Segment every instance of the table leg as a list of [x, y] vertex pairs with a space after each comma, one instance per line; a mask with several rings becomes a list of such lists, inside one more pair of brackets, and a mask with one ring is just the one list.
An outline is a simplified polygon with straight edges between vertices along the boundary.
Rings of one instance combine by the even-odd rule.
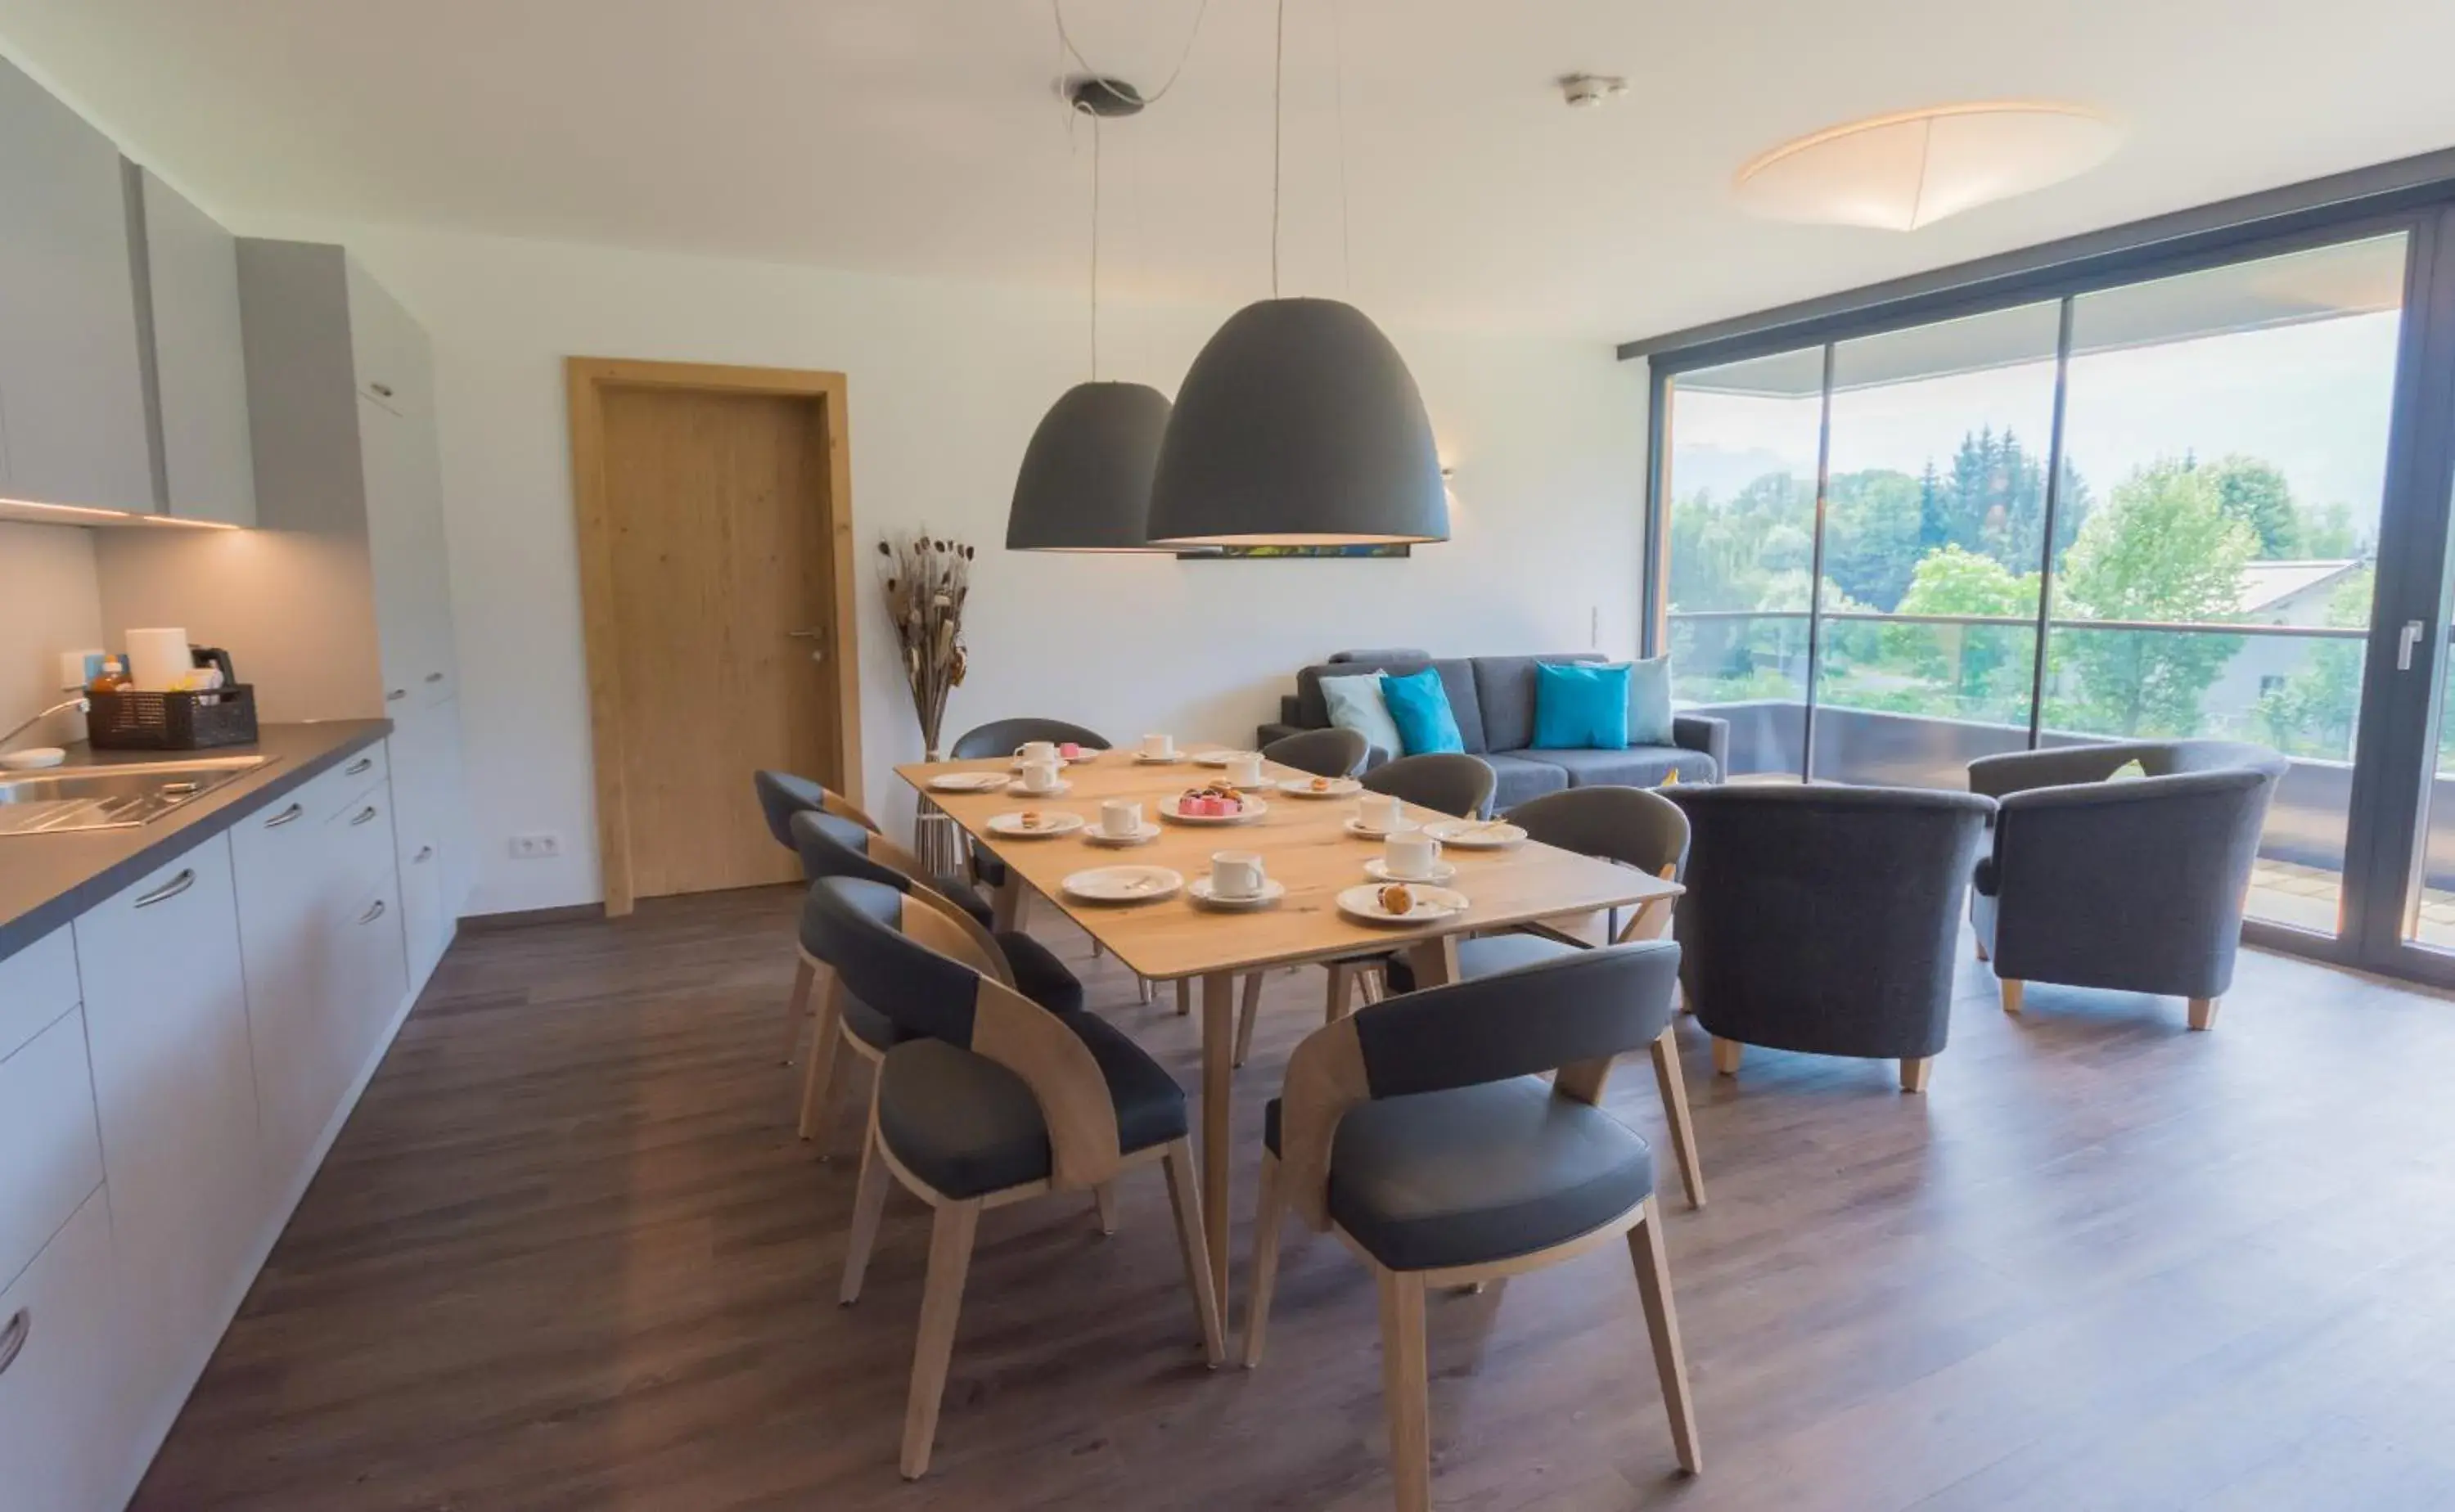
[[1009, 865], [1006, 869], [1004, 879], [996, 890], [992, 904], [992, 929], [1002, 933], [1015, 929], [1021, 914], [1025, 884], [1019, 869]]
[[1418, 990], [1446, 985], [1460, 979], [1457, 936], [1448, 935], [1435, 939], [1424, 940], [1410, 948], [1409, 960]]
[[1238, 1006], [1234, 975], [1215, 972], [1202, 978], [1203, 1080], [1202, 1108], [1202, 1197], [1206, 1241], [1223, 1330], [1228, 1318], [1228, 1262], [1232, 1151], [1230, 1143], [1233, 1036]]

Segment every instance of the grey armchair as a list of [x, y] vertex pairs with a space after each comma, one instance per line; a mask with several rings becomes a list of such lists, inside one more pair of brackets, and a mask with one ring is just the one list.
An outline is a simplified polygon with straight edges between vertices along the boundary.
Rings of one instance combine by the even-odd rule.
[[[1970, 905], [1981, 959], [1992, 959], [2007, 1012], [2020, 1012], [2023, 982], [2034, 981], [2184, 997], [2191, 1029], [2209, 1029], [2233, 975], [2247, 888], [2268, 802], [2288, 763], [2271, 750], [2236, 741], [2112, 742], [1981, 758], [1969, 766], [1971, 789], [1999, 800], [1990, 850], [1976, 867]], [[2147, 776], [2132, 780], [2105, 780], [2116, 768], [2137, 759]]]
[[1935, 1057], [1945, 1048], [1960, 901], [1995, 803], [1985, 796], [1951, 792], [1865, 787], [1681, 785], [1662, 791], [1689, 816], [1692, 842], [1674, 930], [1683, 948], [1681, 979], [1690, 1008], [1714, 1038], [1715, 1068], [1735, 1076], [1746, 1044], [1823, 1055], [1898, 1059], [1903, 1092], [1924, 1091]]

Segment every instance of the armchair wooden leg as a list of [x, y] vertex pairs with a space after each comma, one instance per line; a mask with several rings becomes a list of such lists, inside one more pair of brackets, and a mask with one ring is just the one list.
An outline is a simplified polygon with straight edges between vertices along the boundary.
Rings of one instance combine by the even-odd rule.
[[1649, 1198], [1644, 1205], [1644, 1219], [1630, 1232], [1629, 1241], [1676, 1456], [1683, 1469], [1694, 1475], [1701, 1471], [1701, 1461], [1664, 1243], [1662, 1239], [1657, 1200]]
[[798, 959], [792, 987], [788, 998], [782, 1044], [780, 1054], [780, 1064], [790, 1065], [799, 1043], [804, 1019], [808, 1015], [815, 970], [810, 959], [804, 957]]
[[1193, 1002], [1193, 980], [1189, 978], [1178, 978], [1174, 985], [1176, 1003], [1176, 1012], [1179, 1017], [1191, 1015]]
[[1675, 1030], [1668, 1026], [1654, 1041], [1651, 1050], [1673, 1144], [1691, 1209], [1705, 1206], [1705, 1186], [1676, 1043]]
[[2188, 1002], [2188, 1024], [2192, 1031], [2205, 1031], [2213, 1028], [2221, 1004], [2221, 999], [2214, 998], [2193, 998]]
[[1934, 1058], [1902, 1058], [1899, 1063], [1901, 1090], [1906, 1094], [1918, 1094], [1926, 1092]]
[[1113, 1181], [1099, 1183], [1094, 1189], [1095, 1209], [1099, 1230], [1103, 1236], [1112, 1236], [1117, 1230], [1116, 1189]]
[[[805, 1141], [819, 1138], [832, 1105], [830, 1099], [837, 1064], [841, 1058], [842, 1023], [839, 982], [831, 970], [817, 1011], [805, 1076], [798, 1125], [799, 1137]], [[822, 1142], [819, 1157], [823, 1160], [827, 1154]]]
[[2005, 1013], [2018, 1016], [2022, 1010], [2024, 982], [2018, 979], [2001, 979], [1999, 984], [2001, 1006]]
[[1226, 1353], [1225, 1331], [1218, 1293], [1213, 1282], [1202, 1215], [1201, 1194], [1189, 1139], [1170, 1143], [1163, 1159], [1187, 1284], [1194, 1297], [1199, 1332], [1207, 1364], [1214, 1369], [1224, 1363]]
[[903, 1478], [915, 1481], [927, 1472], [981, 1208], [977, 1201], [946, 1202], [935, 1210], [917, 1343], [907, 1403], [901, 1464]]
[[1389, 1421], [1395, 1503], [1400, 1512], [1430, 1512], [1428, 1358], [1426, 1336], [1425, 1284], [1419, 1273], [1377, 1270], [1380, 1304], [1385, 1393]]
[[1261, 1191], [1252, 1243], [1252, 1276], [1242, 1361], [1247, 1369], [1256, 1368], [1262, 1357], [1266, 1331], [1274, 1295], [1279, 1258], [1280, 1230], [1285, 1205], [1280, 1184], [1280, 1161], [1266, 1150], [1261, 1160]]
[[1740, 1041], [1715, 1037], [1712, 1042], [1713, 1063], [1717, 1074], [1724, 1076], [1735, 1076], [1741, 1063], [1744, 1046]]
[[858, 1301], [881, 1222], [891, 1177], [882, 1154], [874, 1111], [865, 1136], [840, 1293], [841, 1304], [850, 1305]]
[[1247, 975], [1243, 981], [1239, 1014], [1239, 1019], [1232, 1062], [1235, 1067], [1241, 1068], [1248, 1058], [1257, 1021], [1264, 978], [1263, 972], [1256, 971]]

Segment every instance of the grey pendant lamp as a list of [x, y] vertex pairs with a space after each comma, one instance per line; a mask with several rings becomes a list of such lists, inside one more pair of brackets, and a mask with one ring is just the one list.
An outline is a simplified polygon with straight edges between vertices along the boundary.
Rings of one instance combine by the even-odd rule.
[[1171, 405], [1164, 395], [1145, 384], [1097, 380], [1098, 323], [1099, 121], [1137, 113], [1146, 103], [1129, 84], [1094, 75], [1070, 82], [1067, 96], [1074, 109], [1093, 117], [1093, 151], [1091, 335], [1094, 379], [1069, 388], [1044, 415], [1026, 447], [1011, 501], [1005, 544], [1009, 550], [1106, 552], [1149, 550], [1146, 531], [1151, 480]]
[[1345, 301], [1278, 296], [1278, 111], [1283, 81], [1285, 0], [1280, 0], [1273, 140], [1272, 296], [1230, 316], [1198, 353], [1182, 384], [1159, 454], [1146, 534], [1154, 544], [1170, 546], [1373, 544], [1439, 541], [1449, 537], [1447, 495], [1430, 421], [1418, 389], [1394, 346], [1368, 316]]

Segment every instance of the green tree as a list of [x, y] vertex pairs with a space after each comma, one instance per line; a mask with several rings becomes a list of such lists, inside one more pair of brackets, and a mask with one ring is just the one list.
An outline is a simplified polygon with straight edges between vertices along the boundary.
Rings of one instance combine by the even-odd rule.
[[2302, 511], [2299, 521], [2299, 550], [2307, 557], [2324, 559], [2347, 558], [2365, 554], [2347, 506], [2338, 501], [2315, 510]]
[[[2273, 746], [2287, 754], [2334, 760], [2350, 760], [2359, 708], [2365, 647], [2364, 641], [2333, 638], [2313, 642], [2303, 666], [2287, 677], [2282, 687], [2262, 694], [2255, 711]], [[2375, 571], [2365, 566], [2341, 582], [2330, 594], [2324, 622], [2334, 628], [2367, 628], [2371, 615]]]
[[[2092, 512], [2069, 553], [2059, 589], [2062, 608], [2077, 617], [2168, 622], [2222, 622], [2236, 617], [2241, 570], [2260, 547], [2253, 529], [2225, 513], [2211, 471], [2167, 460], [2137, 472], [2114, 490], [2107, 504]], [[2197, 730], [2200, 698], [2241, 647], [2241, 637], [2209, 634], [2067, 630], [2058, 636], [2058, 717], [2098, 734], [2185, 736]], [[2067, 691], [2059, 682], [2067, 674], [2078, 685]]]
[[1825, 571], [1856, 601], [1885, 611], [1892, 610], [1907, 590], [1921, 554], [1921, 481], [1895, 470], [1876, 469], [1834, 475], [1828, 483]]
[[[2020, 625], [1951, 626], [1912, 624], [1884, 627], [1884, 661], [1949, 690], [1952, 709], [1972, 716], [1998, 711], [2015, 681], [2021, 700], [2027, 694], [2028, 648], [2034, 644], [2034, 630]], [[2015, 575], [1996, 559], [1949, 545], [1917, 564], [1912, 586], [1898, 604], [1898, 613], [1908, 615], [1988, 616], [2032, 621], [2038, 607], [2039, 575]]]
[[2297, 511], [2288, 483], [2282, 471], [2267, 461], [2234, 453], [2206, 467], [2212, 477], [2222, 512], [2229, 517], [2246, 524], [2257, 535], [2259, 559], [2294, 558], [2304, 552]]

